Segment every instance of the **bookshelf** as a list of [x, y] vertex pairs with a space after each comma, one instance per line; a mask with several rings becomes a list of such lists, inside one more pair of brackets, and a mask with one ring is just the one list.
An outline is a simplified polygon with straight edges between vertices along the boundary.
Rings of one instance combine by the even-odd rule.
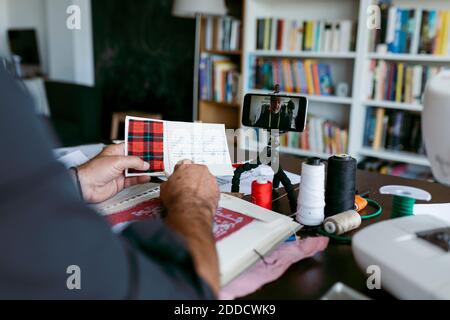
[[332, 59], [353, 59], [357, 56], [355, 52], [335, 52], [337, 53], [331, 52], [294, 52], [272, 51], [260, 50], [256, 50], [251, 52], [250, 51], [250, 55], [262, 57], [275, 57], [298, 58], [318, 58], [327, 59], [325, 58]]
[[370, 157], [382, 159], [387, 160], [395, 161], [424, 166], [430, 166], [430, 163], [426, 156], [420, 155], [416, 155], [406, 152], [397, 151], [399, 152], [393, 152], [385, 150], [374, 150], [370, 148], [363, 148], [360, 150], [360, 154]]
[[[244, 4], [242, 0], [227, 0], [226, 2], [228, 13], [226, 17], [203, 17], [201, 22], [200, 33], [201, 37], [200, 44], [200, 55], [211, 57], [222, 57], [235, 65], [236, 73], [242, 75], [242, 59], [243, 55], [242, 46], [242, 22], [244, 11]], [[201, 90], [201, 86], [202, 80], [200, 79], [199, 88], [198, 117], [198, 121], [206, 123], [224, 123], [227, 129], [236, 129], [240, 127], [241, 114], [240, 111], [242, 96], [240, 78], [236, 80], [236, 87], [238, 90], [236, 99], [231, 99], [234, 101], [224, 101], [215, 97], [214, 95], [208, 98], [202, 97]], [[234, 21], [240, 21], [240, 25], [238, 29], [239, 36], [237, 48], [219, 48], [216, 41], [224, 35], [220, 35], [216, 23], [217, 18], [224, 19], [231, 19]], [[207, 38], [211, 39], [208, 45]], [[221, 33], [225, 34], [225, 31], [220, 31]], [[210, 23], [207, 19], [212, 19]], [[224, 26], [222, 30], [226, 30]], [[199, 72], [201, 78], [201, 70]]]
[[[288, 59], [314, 59], [330, 65], [333, 72], [334, 83], [345, 82], [349, 87], [349, 97], [307, 95], [310, 102], [309, 115], [334, 121], [349, 131], [348, 153], [360, 160], [368, 157], [429, 167], [429, 163], [426, 156], [409, 152], [387, 150], [383, 148], [375, 149], [364, 145], [366, 113], [369, 107], [375, 107], [416, 113], [420, 113], [423, 109], [422, 104], [415, 102], [409, 103], [376, 99], [372, 100], [365, 93], [371, 80], [368, 68], [371, 61], [402, 62], [406, 64], [413, 64], [450, 67], [450, 55], [440, 55], [416, 53], [403, 53], [373, 52], [369, 51], [369, 44], [373, 39], [373, 32], [366, 27], [368, 5], [378, 4], [378, 0], [304, 0], [300, 1], [286, 0], [273, 1], [269, 0], [245, 0], [243, 61], [243, 91], [260, 93], [265, 91], [252, 88], [252, 59], [259, 58]], [[358, 21], [355, 48], [347, 52], [299, 51], [283, 50], [269, 50], [257, 49], [257, 20], [266, 17], [307, 20], [351, 20]], [[413, 0], [392, 0], [392, 5], [404, 8], [427, 10], [431, 9], [444, 10], [450, 10], [450, 0], [431, 0], [427, 1]], [[291, 147], [281, 147], [279, 152], [307, 157], [316, 156], [324, 159], [331, 155], [327, 152], [314, 152]], [[256, 146], [250, 142], [250, 148]]]
[[439, 56], [427, 54], [398, 54], [386, 53], [382, 54], [376, 53], [368, 53], [367, 57], [368, 59], [383, 60], [403, 61], [424, 62], [431, 62], [446, 63], [450, 63], [450, 56]]

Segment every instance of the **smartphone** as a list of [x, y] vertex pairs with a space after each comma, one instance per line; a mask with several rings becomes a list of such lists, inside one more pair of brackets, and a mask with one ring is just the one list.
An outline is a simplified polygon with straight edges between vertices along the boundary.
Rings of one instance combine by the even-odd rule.
[[281, 131], [303, 132], [305, 130], [308, 107], [308, 100], [305, 96], [295, 95], [255, 94], [245, 94], [242, 117], [242, 124], [248, 127], [252, 127], [270, 130], [271, 129], [277, 129]]

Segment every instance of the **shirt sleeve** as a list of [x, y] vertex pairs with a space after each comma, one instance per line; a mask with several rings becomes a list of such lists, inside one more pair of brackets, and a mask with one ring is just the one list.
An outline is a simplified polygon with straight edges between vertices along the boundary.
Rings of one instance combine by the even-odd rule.
[[[0, 266], [0, 299], [214, 299], [212, 291], [196, 274], [192, 260], [181, 239], [160, 221], [133, 224], [120, 237], [113, 234], [105, 220], [82, 202], [74, 184], [65, 168], [54, 159], [51, 150], [53, 146], [49, 133], [34, 114], [31, 100], [18, 83], [0, 69], [0, 251], [3, 257]], [[79, 279], [79, 286], [71, 286], [73, 279]], [[76, 266], [78, 271], [73, 272], [71, 266]]]

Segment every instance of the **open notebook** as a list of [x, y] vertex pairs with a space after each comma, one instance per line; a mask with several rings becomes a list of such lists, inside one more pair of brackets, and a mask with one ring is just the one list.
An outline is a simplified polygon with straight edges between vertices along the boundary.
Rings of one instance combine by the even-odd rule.
[[126, 117], [125, 128], [125, 155], [137, 156], [150, 163], [150, 170], [146, 172], [126, 171], [126, 177], [143, 175], [156, 176], [162, 176], [172, 174], [176, 165], [179, 161], [188, 159], [197, 164], [206, 165], [214, 176], [232, 176], [233, 173], [224, 124], [219, 124], [192, 123], [165, 121], [142, 118], [130, 117]]
[[[221, 285], [224, 286], [258, 261], [261, 256], [265, 256], [300, 229], [300, 225], [296, 223], [290, 218], [254, 205], [248, 202], [228, 195], [222, 194], [217, 212], [214, 218], [214, 225], [213, 229], [219, 258], [221, 281]], [[159, 197], [159, 187], [155, 184], [145, 184], [147, 185], [134, 186], [123, 191], [113, 198], [101, 204], [95, 206], [95, 209], [107, 219], [115, 232], [121, 232], [130, 222], [161, 218], [162, 207]]]

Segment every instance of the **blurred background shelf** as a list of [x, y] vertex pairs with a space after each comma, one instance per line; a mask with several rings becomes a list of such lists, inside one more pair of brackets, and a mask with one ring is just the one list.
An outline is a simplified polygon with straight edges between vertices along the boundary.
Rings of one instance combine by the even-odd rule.
[[370, 100], [370, 99], [363, 102], [365, 106], [381, 107], [384, 108], [402, 110], [419, 112], [423, 111], [423, 105], [415, 104], [402, 103], [390, 101]]
[[[321, 102], [333, 104], [336, 104], [351, 105], [353, 101], [354, 100], [350, 97], [327, 96], [323, 95], [324, 96], [316, 95], [310, 95], [301, 93], [302, 96], [307, 97], [310, 102]], [[251, 89], [246, 92], [258, 94], [265, 94], [270, 93], [270, 90], [255, 89]], [[297, 93], [283, 92], [283, 91], [279, 93], [281, 94], [290, 95]]]
[[251, 55], [263, 57], [274, 57], [297, 58], [306, 58], [327, 59], [353, 59], [357, 56], [355, 52], [322, 52], [302, 51], [298, 52], [292, 51], [273, 51], [259, 50], [255, 50], [248, 53]]
[[322, 159], [328, 159], [332, 155], [325, 153], [308, 150], [304, 150], [299, 148], [285, 147], [280, 147], [280, 152], [282, 153], [296, 155], [304, 157], [316, 157]]
[[418, 165], [430, 167], [430, 163], [426, 156], [405, 152], [385, 150], [374, 150], [370, 148], [364, 148], [360, 149], [360, 154], [370, 157], [393, 161], [405, 163]]
[[427, 54], [398, 54], [388, 53], [384, 54], [374, 53], [369, 53], [368, 56], [369, 59], [382, 60], [408, 61], [417, 62], [439, 62], [450, 63], [450, 56], [435, 55]]

